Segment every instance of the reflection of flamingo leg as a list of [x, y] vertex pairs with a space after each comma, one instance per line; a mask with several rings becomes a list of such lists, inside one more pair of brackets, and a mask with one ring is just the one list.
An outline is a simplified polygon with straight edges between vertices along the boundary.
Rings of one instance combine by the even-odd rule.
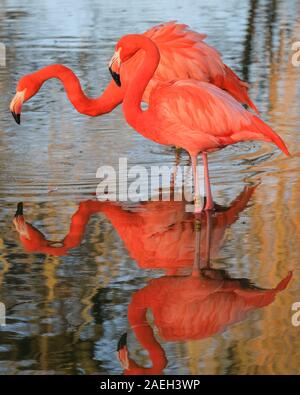
[[[192, 272], [192, 276], [199, 276], [201, 270], [210, 269], [210, 252], [211, 246], [212, 224], [212, 212], [209, 210], [205, 211], [206, 221], [205, 226], [203, 221], [203, 217], [195, 220], [195, 250], [193, 267]], [[205, 243], [201, 243], [201, 232], [205, 231]], [[201, 257], [201, 253], [200, 249], [202, 244], [204, 248], [203, 254]]]
[[172, 199], [175, 199], [175, 185], [177, 174], [178, 167], [180, 163], [181, 155], [181, 148], [175, 147], [175, 162], [173, 170], [171, 174], [170, 188], [171, 188], [172, 195]]
[[202, 152], [202, 157], [204, 168], [205, 187], [206, 195], [206, 199], [205, 210], [211, 210], [214, 208], [214, 204], [212, 196], [211, 188], [210, 183], [208, 165], [207, 154], [206, 152]]
[[197, 213], [201, 213], [202, 211], [202, 201], [200, 193], [200, 188], [198, 176], [197, 167], [197, 155], [191, 155], [192, 163], [193, 174], [194, 184], [194, 212]]
[[210, 268], [210, 254], [211, 244], [212, 224], [212, 214], [210, 210], [206, 210], [208, 211], [205, 211], [206, 215], [206, 230], [205, 251], [204, 260], [205, 268]]
[[200, 254], [201, 234], [201, 220], [197, 219], [195, 221], [195, 246], [194, 261], [192, 271], [192, 276], [197, 277], [199, 276], [200, 272]]

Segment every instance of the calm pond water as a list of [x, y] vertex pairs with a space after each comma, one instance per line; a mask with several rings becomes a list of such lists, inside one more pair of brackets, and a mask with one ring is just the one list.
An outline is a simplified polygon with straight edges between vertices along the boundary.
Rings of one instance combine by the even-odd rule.
[[[300, 89], [300, 69], [291, 64], [291, 43], [300, 39], [300, 3], [296, 0], [210, 1], [149, 0], [105, 1], [37, 1], [3, 0], [0, 4], [0, 41], [7, 46], [7, 67], [0, 67], [0, 300], [7, 309], [6, 326], [0, 326], [0, 374], [120, 374], [123, 369], [116, 355], [117, 344], [123, 333], [127, 332], [131, 371], [182, 374], [244, 374], [299, 373], [300, 349], [300, 328], [291, 325], [292, 304], [300, 301], [300, 174], [300, 120], [299, 111]], [[75, 71], [89, 95], [96, 97], [111, 79], [106, 67], [117, 39], [125, 33], [141, 32], [162, 21], [179, 20], [208, 35], [208, 42], [222, 52], [224, 61], [251, 84], [251, 95], [266, 121], [284, 138], [293, 156], [287, 159], [271, 145], [250, 142], [230, 147], [209, 156], [214, 198], [221, 207], [211, 216], [203, 215], [196, 223], [193, 215], [185, 212], [183, 202], [150, 202], [120, 205], [97, 202], [94, 195], [97, 186], [96, 171], [100, 165], [117, 166], [119, 157], [127, 157], [130, 165], [175, 164], [175, 151], [144, 139], [125, 124], [120, 107], [108, 115], [93, 119], [78, 114], [69, 103], [59, 82], [52, 80], [24, 107], [21, 126], [15, 125], [8, 108], [19, 77], [50, 63], [63, 63]], [[22, 243], [12, 223], [18, 202], [23, 202], [26, 221], [32, 225], [32, 243]], [[198, 273], [196, 259], [209, 263], [210, 269]], [[182, 153], [178, 163], [186, 166], [189, 157]], [[50, 245], [45, 239], [65, 242]]]

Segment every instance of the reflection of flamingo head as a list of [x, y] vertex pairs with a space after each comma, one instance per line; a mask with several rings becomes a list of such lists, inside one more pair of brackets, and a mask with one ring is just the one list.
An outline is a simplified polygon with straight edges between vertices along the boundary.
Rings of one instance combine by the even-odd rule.
[[145, 368], [137, 364], [134, 360], [129, 357], [129, 352], [127, 346], [127, 333], [124, 333], [119, 340], [117, 348], [118, 358], [123, 369], [125, 375], [161, 375], [164, 368], [167, 362], [163, 352], [163, 357], [158, 357], [159, 362], [154, 358], [154, 363], [153, 367], [149, 368]]
[[125, 374], [160, 374], [168, 362], [161, 346], [155, 337], [153, 329], [148, 322], [146, 317], [147, 311], [151, 310], [155, 324], [161, 337], [166, 341], [177, 341], [198, 340], [210, 337], [227, 329], [230, 325], [242, 321], [246, 316], [248, 312], [267, 306], [275, 300], [277, 294], [286, 288], [292, 277], [292, 272], [282, 279], [274, 289], [262, 289], [254, 286], [246, 279], [233, 279], [224, 271], [205, 269], [206, 273], [197, 278], [196, 276], [166, 276], [151, 280], [148, 285], [134, 294], [128, 309], [128, 319], [131, 327], [138, 341], [144, 349], [148, 351], [152, 364], [152, 368], [142, 368], [129, 357], [125, 334], [120, 340], [118, 348], [118, 355]]
[[23, 209], [23, 203], [19, 202], [17, 208], [15, 215], [12, 221], [19, 235], [20, 240], [24, 248], [28, 252], [37, 252], [52, 253], [52, 255], [61, 255], [65, 253], [65, 249], [60, 242], [54, 242], [47, 240], [43, 233], [41, 232], [35, 227], [26, 221], [24, 216]]
[[19, 203], [18, 203], [16, 212], [13, 220], [13, 224], [14, 224], [16, 229], [20, 236], [20, 238], [24, 238], [28, 240], [30, 240], [27, 223], [25, 221], [23, 213], [23, 203], [21, 202]]
[[107, 205], [101, 202], [90, 200], [81, 202], [77, 211], [72, 217], [69, 232], [62, 241], [55, 241], [47, 240], [45, 236], [36, 227], [25, 221], [23, 210], [23, 203], [19, 203], [13, 221], [16, 229], [19, 234], [21, 243], [27, 252], [40, 252], [55, 256], [59, 256], [66, 255], [70, 249], [74, 248], [79, 245], [84, 234], [85, 228], [91, 215], [100, 211]]
[[[23, 206], [20, 202], [13, 222], [20, 236], [20, 239], [26, 251], [36, 251], [53, 255], [64, 255], [71, 249], [79, 245], [82, 240], [86, 226], [91, 216], [100, 212], [104, 213], [119, 234], [130, 254], [142, 268], [161, 268], [174, 271], [192, 266], [194, 258], [194, 214], [184, 212], [186, 201], [150, 201], [139, 205], [140, 210], [133, 211], [111, 202], [101, 202], [93, 200], [88, 200], [80, 203], [78, 210], [72, 215], [69, 232], [61, 242], [54, 242], [47, 239], [37, 228], [25, 221], [23, 214]], [[238, 214], [245, 208], [254, 191], [255, 187], [246, 187], [242, 193], [232, 202], [229, 208], [218, 208], [213, 216], [212, 250], [217, 250], [226, 228], [238, 218]], [[207, 227], [205, 216], [201, 217], [202, 227]], [[139, 237], [136, 237], [138, 231]]]

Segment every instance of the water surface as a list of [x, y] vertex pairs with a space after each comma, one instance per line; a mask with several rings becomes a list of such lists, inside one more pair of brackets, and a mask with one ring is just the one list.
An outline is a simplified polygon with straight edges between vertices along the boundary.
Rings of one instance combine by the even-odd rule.
[[[23, 2], [16, 0], [7, 0], [0, 3], [0, 40], [7, 46], [7, 67], [0, 67], [0, 206], [0, 299], [7, 307], [6, 326], [0, 328], [0, 374], [76, 374], [123, 373], [115, 352], [120, 336], [127, 331], [130, 359], [140, 366], [160, 368], [162, 361], [149, 358], [145, 345], [139, 342], [128, 321], [128, 312], [142, 296], [147, 313], [151, 338], [150, 353], [157, 349], [169, 361], [163, 371], [167, 374], [202, 374], [299, 373], [300, 348], [299, 329], [291, 324], [291, 305], [300, 300], [299, 246], [300, 242], [300, 187], [299, 166], [300, 120], [298, 106], [300, 97], [299, 70], [291, 64], [291, 43], [300, 37], [299, 4], [298, 0], [220, 1], [150, 1], [65, 1]], [[21, 127], [15, 124], [8, 109], [18, 77], [51, 63], [62, 63], [72, 68], [81, 80], [86, 92], [92, 96], [97, 96], [110, 80], [107, 65], [117, 39], [125, 33], [142, 32], [157, 23], [176, 19], [188, 24], [194, 29], [208, 34], [208, 42], [222, 52], [225, 62], [251, 84], [250, 94], [267, 122], [284, 138], [293, 156], [287, 159], [270, 145], [253, 142], [232, 146], [210, 156], [211, 177], [215, 199], [222, 207], [209, 222], [204, 216], [198, 225], [191, 214], [185, 213], [182, 204], [174, 202], [156, 202], [131, 205], [95, 204], [96, 170], [101, 165], [117, 166], [119, 157], [127, 157], [130, 165], [175, 164], [175, 151], [146, 140], [125, 124], [120, 107], [108, 115], [93, 119], [78, 114], [68, 102], [58, 81], [49, 81], [24, 108]], [[66, 247], [58, 244], [47, 250], [41, 249], [40, 240], [33, 246], [23, 246], [12, 222], [19, 201], [23, 201], [25, 218], [49, 240], [65, 240]], [[197, 292], [200, 280], [195, 270], [195, 257], [199, 252], [201, 261], [209, 260], [210, 272], [201, 274], [206, 294], [205, 304]], [[288, 276], [289, 270], [294, 273], [288, 284], [279, 291], [264, 291], [256, 288], [273, 289]], [[163, 293], [166, 303], [160, 307], [156, 297], [156, 286]], [[222, 284], [228, 289], [216, 296], [212, 292]], [[188, 164], [188, 157], [182, 153], [179, 164]], [[78, 220], [69, 233], [73, 213]], [[211, 234], [210, 248], [206, 237], [208, 230]], [[156, 307], [164, 317], [154, 316]], [[186, 289], [196, 291], [192, 297]], [[204, 312], [210, 317], [203, 322]]]

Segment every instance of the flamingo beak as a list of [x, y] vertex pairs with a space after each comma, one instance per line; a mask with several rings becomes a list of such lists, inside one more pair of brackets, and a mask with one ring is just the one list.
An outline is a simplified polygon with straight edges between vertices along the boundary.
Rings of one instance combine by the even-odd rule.
[[121, 48], [119, 48], [114, 54], [109, 63], [109, 70], [113, 79], [117, 85], [117, 86], [121, 87], [120, 71], [121, 63], [120, 56], [120, 52]]
[[129, 362], [127, 344], [127, 333], [124, 333], [121, 337], [118, 343], [117, 350], [118, 358], [120, 362], [123, 369], [126, 370], [129, 368]]
[[17, 92], [12, 100], [10, 104], [10, 110], [17, 124], [20, 124], [21, 113], [22, 105], [24, 101], [25, 94], [25, 90], [21, 91], [17, 91]]
[[17, 211], [16, 209], [15, 217], [22, 216], [23, 216], [23, 203], [21, 202], [19, 202], [17, 206]]
[[16, 212], [13, 220], [13, 224], [14, 224], [17, 231], [20, 235], [21, 236], [26, 238], [30, 241], [30, 237], [27, 229], [27, 225], [24, 218], [23, 213], [23, 203], [21, 202], [19, 203], [18, 203]]

